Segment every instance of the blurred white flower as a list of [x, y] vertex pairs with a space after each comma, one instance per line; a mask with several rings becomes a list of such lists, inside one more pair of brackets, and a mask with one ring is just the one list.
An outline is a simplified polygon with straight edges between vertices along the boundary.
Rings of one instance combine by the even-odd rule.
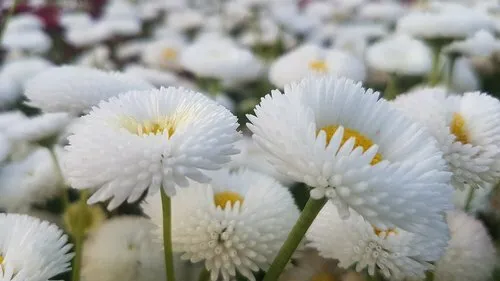
[[277, 87], [282, 88], [287, 84], [301, 79], [311, 75], [318, 75], [320, 76], [329, 74], [341, 77], [346, 77], [358, 81], [362, 81], [365, 79], [366, 71], [364, 64], [361, 60], [344, 51], [333, 49], [326, 49], [316, 45], [310, 44], [306, 44], [283, 55], [273, 62], [269, 71], [269, 80]]
[[488, 16], [470, 9], [450, 9], [439, 12], [414, 12], [400, 18], [397, 24], [397, 30], [404, 33], [420, 38], [427, 39], [458, 39], [473, 35], [476, 32], [482, 29], [488, 30], [492, 28], [492, 23]]
[[94, 69], [75, 66], [64, 66], [53, 68], [43, 72], [31, 79], [26, 87], [25, 94], [29, 100], [29, 104], [39, 108], [46, 112], [59, 112], [64, 111], [76, 115], [83, 113], [88, 112], [92, 106], [96, 105], [101, 101], [125, 92], [135, 90], [146, 90], [154, 88], [151, 84], [139, 78], [132, 76], [119, 73], [109, 73]]
[[488, 57], [492, 55], [496, 52], [500, 52], [500, 40], [496, 39], [493, 34], [489, 32], [484, 30], [480, 30], [470, 37], [462, 41], [454, 42], [445, 48], [445, 52], [452, 53], [457, 53], [469, 56]]
[[106, 24], [95, 23], [90, 26], [82, 28], [70, 28], [65, 32], [64, 37], [65, 41], [72, 46], [80, 48], [85, 47], [90, 47], [108, 39], [112, 37], [112, 31]]
[[111, 0], [113, 1], [108, 1], [104, 8], [103, 14], [98, 23], [107, 27], [113, 35], [118, 36], [132, 36], [137, 34], [141, 32], [141, 21], [139, 17], [139, 11], [133, 4], [128, 1], [122, 0]]
[[436, 264], [434, 281], [481, 281], [490, 279], [497, 260], [495, 248], [487, 231], [480, 221], [460, 211], [448, 212], [447, 219], [451, 236], [446, 252]]
[[192, 9], [183, 9], [185, 10], [173, 11], [169, 14], [167, 20], [167, 25], [174, 30], [184, 32], [200, 28], [203, 24], [204, 20], [203, 15], [199, 11]]
[[124, 74], [131, 76], [138, 77], [150, 83], [156, 87], [181, 86], [178, 85], [179, 79], [176, 74], [168, 71], [149, 68], [134, 64], [129, 64], [124, 69]]
[[304, 14], [312, 18], [317, 18], [321, 20], [323, 22], [327, 22], [332, 19], [334, 18], [336, 8], [334, 3], [326, 1], [312, 1], [306, 5], [304, 9]]
[[17, 91], [18, 98], [20, 98], [22, 94], [25, 89], [27, 81], [28, 81], [36, 75], [41, 72], [49, 69], [53, 67], [53, 64], [49, 61], [40, 57], [30, 57], [26, 58], [22, 58], [12, 61], [5, 63], [2, 67], [0, 71], [2, 76], [7, 77], [11, 82], [15, 84]]
[[330, 259], [325, 259], [318, 255], [317, 251], [310, 249], [305, 253], [299, 259], [295, 261], [295, 265], [281, 274], [279, 281], [328, 281], [343, 280], [339, 278], [342, 273], [337, 266], [337, 261]]
[[91, 234], [84, 244], [83, 258], [81, 275], [82, 281], [150, 281], [165, 280], [165, 273], [163, 252], [162, 247], [151, 233], [154, 229], [154, 225], [146, 218], [126, 216], [111, 219], [107, 221]]
[[141, 59], [144, 64], [150, 67], [162, 69], [178, 70], [181, 68], [180, 61], [181, 54], [186, 46], [187, 45], [183, 37], [175, 37], [171, 36], [171, 37], [164, 39], [157, 40], [149, 43], [142, 50], [141, 55]]
[[397, 75], [424, 75], [430, 71], [432, 66], [432, 54], [430, 49], [422, 42], [407, 35], [399, 34], [392, 37], [386, 38], [370, 46], [367, 51], [366, 56], [367, 63], [370, 67]]
[[0, 133], [0, 163], [1, 163], [6, 160], [11, 150], [11, 141], [2, 133]]
[[112, 210], [125, 201], [134, 202], [147, 190], [149, 195], [156, 193], [161, 187], [170, 197], [175, 194], [176, 186], [186, 187], [189, 179], [205, 183], [209, 178], [202, 171], [218, 169], [230, 159], [230, 155], [237, 153], [233, 146], [238, 137], [236, 130], [237, 124], [236, 119], [228, 110], [201, 94], [186, 89], [169, 87], [158, 90], [140, 91], [132, 91], [100, 103], [74, 127], [74, 134], [68, 138], [70, 143], [64, 162], [71, 186], [78, 189], [99, 188], [88, 200], [90, 204], [111, 199], [107, 208]]
[[75, 65], [104, 70], [112, 70], [116, 68], [116, 66], [111, 57], [110, 49], [104, 45], [95, 45], [95, 46], [81, 54], [75, 61]]
[[299, 182], [304, 182], [312, 188], [311, 196], [316, 199], [326, 197], [337, 206], [342, 217], [348, 217], [350, 207], [358, 212], [375, 226], [383, 230], [395, 226], [409, 231], [420, 232], [428, 226], [437, 229], [442, 219], [442, 211], [451, 208], [450, 173], [446, 171], [446, 164], [436, 142], [422, 127], [411, 121], [383, 100], [379, 100], [379, 93], [370, 89], [366, 90], [351, 80], [331, 77], [312, 77], [285, 86], [284, 95], [278, 89], [264, 97], [255, 110], [255, 115], [246, 115], [251, 123], [246, 125], [254, 133], [253, 139], [267, 154], [268, 160], [282, 173]]
[[30, 13], [23, 13], [18, 15], [12, 16], [7, 23], [5, 28], [5, 32], [7, 33], [24, 31], [43, 30], [43, 23], [41, 19], [35, 15]]
[[[469, 58], [461, 57], [455, 61], [451, 78], [451, 85], [450, 83], [451, 90], [460, 93], [472, 91], [476, 91], [480, 89], [480, 81], [478, 76]], [[449, 75], [449, 61], [446, 61], [443, 66], [445, 70], [445, 76], [448, 77]]]
[[[271, 178], [255, 172], [243, 171], [232, 173], [223, 170], [211, 174], [213, 179], [210, 184], [191, 183], [188, 188], [179, 190], [172, 202], [173, 219], [172, 224], [172, 244], [175, 252], [183, 253], [181, 258], [196, 262], [203, 261], [210, 272], [211, 280], [233, 280], [238, 272], [250, 280], [255, 281], [253, 273], [261, 269], [266, 270], [278, 252], [299, 215], [292, 196], [287, 189]], [[162, 225], [160, 197], [156, 196], [143, 205], [146, 212], [161, 229]]]
[[19, 280], [28, 281], [45, 281], [51, 279], [59, 274], [70, 270], [70, 264], [73, 254], [69, 254], [72, 245], [68, 243], [68, 237], [56, 226], [47, 222], [29, 216], [16, 214], [0, 214], [0, 250], [1, 264], [0, 279], [3, 281], [15, 281]]
[[9, 76], [0, 71], [0, 109], [5, 109], [15, 105], [15, 103], [19, 101], [20, 97], [20, 92], [17, 84], [13, 81], [11, 79]]
[[124, 42], [117, 47], [116, 54], [117, 58], [123, 61], [131, 60], [136, 58], [140, 56], [143, 51], [144, 48], [149, 44], [149, 40], [143, 39], [134, 39]]
[[25, 212], [30, 209], [31, 204], [36, 203], [41, 203], [57, 195], [61, 190], [62, 180], [59, 175], [57, 164], [48, 149], [39, 147], [23, 159], [15, 161], [5, 164], [0, 171], [0, 191], [2, 195], [0, 198], [0, 207], [10, 212]]
[[214, 78], [230, 82], [242, 82], [254, 80], [259, 77], [263, 69], [263, 63], [249, 50], [239, 47], [235, 44], [231, 43], [226, 40], [219, 40], [214, 37], [201, 39], [196, 42], [185, 49], [182, 53], [180, 61], [181, 65], [187, 70], [193, 72], [196, 76]]
[[444, 218], [442, 218], [438, 236], [427, 237], [409, 232], [396, 228], [382, 230], [373, 226], [354, 211], [349, 218], [345, 220], [341, 218], [333, 204], [327, 203], [313, 223], [307, 234], [307, 238], [311, 241], [311, 245], [318, 250], [321, 256], [339, 260], [339, 267], [348, 268], [354, 265], [357, 272], [368, 269], [369, 275], [373, 276], [379, 272], [387, 279], [396, 280], [403, 280], [407, 278], [413, 280], [421, 280], [425, 278], [426, 271], [433, 268], [431, 262], [437, 261], [445, 251], [449, 236]]
[[452, 183], [458, 188], [465, 186], [470, 186], [474, 188], [480, 187], [488, 183], [495, 184], [500, 178], [500, 122], [500, 101], [486, 94], [475, 93], [466, 93], [462, 96], [447, 96], [445, 90], [433, 89], [424, 89], [398, 96], [393, 104], [405, 114], [414, 120], [423, 124], [436, 139], [453, 174]]
[[74, 12], [70, 13], [64, 13], [61, 15], [60, 22], [61, 26], [62, 26], [67, 29], [85, 29], [91, 27], [93, 23], [93, 21], [91, 17], [88, 13], [82, 12]]
[[1, 45], [3, 49], [12, 50], [21, 50], [25, 52], [36, 54], [42, 54], [47, 52], [52, 46], [52, 41], [50, 37], [40, 30], [26, 30], [28, 31], [23, 31], [5, 32], [3, 36], [1, 41]]
[[396, 1], [384, 1], [380, 2], [376, 2], [368, 3], [361, 5], [359, 10], [357, 13], [357, 17], [362, 20], [368, 20], [392, 23], [398, 20], [406, 11], [403, 5]]
[[24, 119], [12, 124], [6, 128], [4, 132], [8, 138], [14, 141], [19, 141], [36, 142], [45, 140], [55, 136], [65, 128], [71, 120], [71, 117], [66, 113], [48, 113], [29, 118]]

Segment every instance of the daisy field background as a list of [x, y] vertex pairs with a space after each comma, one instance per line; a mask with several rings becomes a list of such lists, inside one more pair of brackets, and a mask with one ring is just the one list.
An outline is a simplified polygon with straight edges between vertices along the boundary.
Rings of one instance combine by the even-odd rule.
[[161, 281], [352, 281], [357, 280], [500, 281], [500, 4], [495, 0], [33, 0], [0, 0], [0, 281]]

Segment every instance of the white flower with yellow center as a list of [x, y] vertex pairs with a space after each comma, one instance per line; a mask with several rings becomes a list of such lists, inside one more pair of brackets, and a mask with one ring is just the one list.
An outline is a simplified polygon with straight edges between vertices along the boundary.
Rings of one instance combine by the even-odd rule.
[[31, 106], [37, 107], [46, 112], [67, 112], [76, 115], [88, 112], [92, 106], [97, 105], [100, 101], [125, 92], [133, 90], [147, 90], [155, 88], [151, 84], [141, 79], [134, 76], [118, 73], [109, 73], [91, 68], [72, 66], [63, 66], [49, 69], [40, 73], [28, 82], [26, 87], [25, 94], [28, 99]]
[[0, 214], [0, 280], [5, 281], [46, 281], [59, 274], [70, 270], [70, 264], [73, 254], [69, 254], [72, 245], [67, 243], [69, 238], [55, 225], [26, 215], [12, 214]]
[[366, 75], [366, 70], [362, 61], [350, 54], [341, 50], [331, 49], [325, 49], [319, 46], [312, 44], [306, 44], [290, 52], [285, 54], [272, 63], [269, 72], [269, 80], [276, 86], [280, 88], [287, 84], [304, 78], [310, 75], [316, 75], [320, 76], [328, 74], [347, 77], [357, 81], [363, 81]]
[[326, 258], [333, 258], [339, 260], [339, 267], [348, 268], [355, 265], [356, 271], [360, 272], [365, 269], [373, 276], [379, 271], [386, 279], [397, 280], [403, 280], [407, 278], [417, 280], [425, 279], [425, 272], [433, 268], [430, 262], [438, 260], [445, 251], [449, 237], [446, 224], [443, 216], [439, 229], [439, 235], [430, 237], [416, 234], [396, 228], [381, 230], [371, 225], [361, 216], [354, 211], [347, 220], [342, 219], [335, 207], [331, 204], [327, 203], [313, 223], [307, 234], [307, 238], [311, 241], [311, 245], [319, 251], [320, 255]]
[[495, 247], [486, 229], [481, 222], [461, 211], [448, 212], [447, 219], [451, 236], [445, 253], [437, 263], [434, 275], [434, 280], [439, 281], [477, 281], [490, 280], [498, 258], [496, 254]]
[[156, 241], [155, 236], [151, 234], [155, 227], [149, 220], [140, 217], [122, 216], [107, 221], [89, 236], [84, 245], [83, 258], [81, 276], [83, 281], [150, 281], [165, 280], [165, 276], [164, 259], [160, 244]]
[[232, 144], [238, 139], [236, 118], [225, 108], [201, 94], [186, 89], [171, 87], [148, 91], [132, 91], [102, 102], [87, 115], [82, 117], [73, 129], [74, 135], [68, 137], [70, 144], [67, 148], [68, 152], [65, 156], [65, 167], [72, 187], [79, 189], [92, 188], [100, 188], [89, 198], [89, 204], [113, 198], [107, 208], [113, 209], [125, 201], [134, 202], [146, 191], [154, 195], [161, 186], [170, 197], [174, 195], [176, 186], [189, 186], [188, 178], [196, 181], [205, 182], [210, 179], [201, 171], [218, 169], [230, 159], [230, 155], [237, 153]]
[[[213, 181], [209, 184], [190, 183], [189, 188], [179, 190], [176, 196], [172, 200], [173, 219], [172, 224], [172, 240], [174, 251], [183, 253], [182, 258], [195, 262], [204, 261], [206, 267], [210, 272], [211, 280], [234, 280], [237, 272], [250, 280], [255, 281], [253, 273], [261, 269], [266, 270], [278, 252], [299, 215], [299, 212], [289, 191], [277, 182], [268, 176], [247, 170], [231, 173], [223, 170], [213, 174]], [[145, 204], [145, 211], [157, 225], [162, 226], [161, 206], [159, 195]]]
[[429, 131], [436, 139], [453, 174], [452, 183], [459, 188], [464, 186], [481, 187], [488, 183], [495, 184], [500, 178], [500, 101], [486, 94], [474, 93], [467, 93], [462, 96], [447, 96], [445, 90], [433, 89], [422, 89], [400, 96], [394, 101], [394, 105], [409, 117], [427, 127]]
[[183, 49], [186, 45], [184, 38], [180, 36], [158, 40], [150, 43], [143, 49], [141, 56], [142, 61], [147, 65], [154, 68], [166, 69], [179, 70], [181, 67], [180, 62], [180, 56]]
[[446, 164], [435, 140], [419, 125], [411, 121], [383, 100], [379, 100], [379, 94], [370, 89], [366, 90], [351, 80], [331, 77], [313, 77], [285, 86], [284, 94], [277, 90], [264, 97], [255, 110], [255, 116], [247, 116], [252, 123], [247, 125], [252, 132], [255, 142], [267, 152], [268, 160], [282, 173], [299, 182], [303, 182], [312, 187], [311, 196], [316, 199], [326, 197], [336, 204], [343, 217], [348, 217], [350, 207], [381, 229], [397, 226], [412, 231], [422, 231], [421, 225], [433, 225], [442, 220], [442, 211], [451, 207], [450, 173], [446, 171]]

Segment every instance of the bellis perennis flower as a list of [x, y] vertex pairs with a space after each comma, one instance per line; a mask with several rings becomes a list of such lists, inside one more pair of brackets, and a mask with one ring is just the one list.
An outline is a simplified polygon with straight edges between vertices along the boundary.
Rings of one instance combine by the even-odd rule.
[[227, 109], [199, 93], [181, 88], [168, 87], [150, 91], [133, 91], [100, 103], [74, 127], [74, 135], [70, 136], [65, 159], [66, 170], [71, 184], [74, 188], [80, 189], [96, 187], [100, 189], [89, 199], [89, 204], [113, 198], [107, 207], [112, 210], [126, 200], [132, 202], [140, 198], [144, 191], [148, 190], [152, 194], [157, 192], [161, 186], [169, 196], [175, 195], [175, 186], [188, 186], [188, 179], [206, 183], [209, 179], [201, 170], [216, 170], [230, 160], [230, 156], [238, 151], [232, 147], [238, 137], [236, 119]]
[[256, 143], [267, 152], [269, 161], [282, 173], [312, 187], [311, 196], [316, 199], [326, 197], [336, 204], [342, 217], [348, 217], [350, 207], [356, 211], [377, 227], [384, 229], [395, 226], [418, 232], [422, 231], [422, 225], [441, 224], [442, 212], [451, 206], [450, 173], [446, 171], [446, 164], [435, 140], [421, 127], [393, 108], [385, 100], [378, 100], [379, 94], [364, 88], [350, 80], [329, 77], [317, 78], [312, 77], [285, 86], [284, 94], [277, 90], [263, 98], [255, 110], [255, 116], [247, 116], [251, 122], [248, 126]]

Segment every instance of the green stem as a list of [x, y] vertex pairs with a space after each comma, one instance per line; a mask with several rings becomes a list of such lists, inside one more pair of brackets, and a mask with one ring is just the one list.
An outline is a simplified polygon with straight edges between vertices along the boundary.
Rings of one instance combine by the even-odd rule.
[[4, 19], [0, 24], [0, 42], [1, 42], [3, 38], [3, 34], [5, 30], [7, 24], [14, 12], [17, 5], [17, 0], [14, 0], [11, 7], [10, 8]]
[[457, 55], [455, 54], [451, 54], [450, 56], [449, 54], [449, 59], [447, 75], [446, 82], [446, 87], [448, 92], [451, 92], [452, 89], [453, 79], [454, 66], [457, 58]]
[[203, 268], [199, 275], [198, 281], [208, 281], [210, 278], [210, 274], [208, 270], [204, 267]]
[[[85, 233], [84, 235], [85, 228], [84, 223], [84, 219], [79, 217], [78, 220], [78, 226], [73, 234], [75, 250], [75, 255], [73, 260], [72, 273], [72, 281], [79, 281], [80, 279], [81, 264], [82, 256], [83, 244]], [[78, 204], [82, 206], [82, 207], [86, 207], [86, 201], [89, 194], [87, 190], [81, 192]]]
[[397, 77], [395, 74], [391, 74], [387, 82], [385, 91], [383, 97], [387, 100], [393, 100], [399, 93], [399, 91]]
[[328, 199], [324, 198], [317, 200], [310, 198], [307, 202], [299, 218], [289, 234], [287, 238], [266, 274], [263, 281], [276, 281], [288, 263], [294, 252], [302, 240], [312, 223], [327, 201]]
[[159, 188], [161, 189], [161, 196], [163, 216], [163, 235], [164, 249], [165, 267], [168, 281], [175, 281], [175, 277], [173, 259], [173, 255], [171, 233], [172, 222], [171, 221], [171, 200], [169, 196], [165, 192], [163, 188]]
[[440, 66], [440, 55], [442, 47], [442, 45], [440, 44], [434, 44], [431, 46], [433, 54], [432, 61], [432, 67], [431, 72], [429, 78], [429, 83], [431, 86], [435, 86], [439, 83], [441, 79]]
[[469, 191], [465, 202], [464, 209], [466, 212], [469, 211], [471, 202], [472, 202], [474, 196], [475, 188], [473, 187], [469, 187]]

